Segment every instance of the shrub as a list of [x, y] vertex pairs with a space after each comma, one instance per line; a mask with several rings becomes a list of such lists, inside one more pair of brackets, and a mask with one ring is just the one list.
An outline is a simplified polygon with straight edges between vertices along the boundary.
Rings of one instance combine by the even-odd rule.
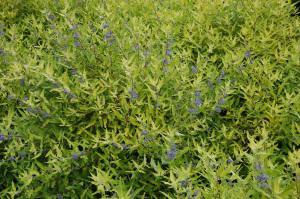
[[300, 18], [291, 16], [296, 10], [289, 2], [272, 0], [267, 1], [253, 0], [236, 1], [232, 0], [154, 1], [149, 0], [111, 1], [99, 1], [30, 0], [26, 1], [1, 1], [0, 54], [0, 198], [250, 198], [295, 198], [300, 195], [299, 178], [300, 150], [300, 95], [299, 91], [300, 77]]

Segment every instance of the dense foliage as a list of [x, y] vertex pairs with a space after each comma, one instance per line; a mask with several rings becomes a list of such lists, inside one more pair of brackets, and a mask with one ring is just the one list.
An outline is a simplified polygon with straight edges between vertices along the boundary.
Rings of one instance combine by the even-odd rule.
[[0, 198], [158, 198], [300, 198], [300, 88], [300, 18], [293, 15], [295, 9], [290, 2], [275, 0], [225, 0], [156, 0], [43, 0], [1, 0], [0, 5], [0, 191]]

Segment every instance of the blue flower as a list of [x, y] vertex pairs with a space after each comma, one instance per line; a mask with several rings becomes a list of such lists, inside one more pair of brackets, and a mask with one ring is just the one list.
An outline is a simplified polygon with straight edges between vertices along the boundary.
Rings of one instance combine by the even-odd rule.
[[201, 92], [197, 90], [197, 92], [196, 90], [194, 95], [197, 97], [200, 97], [201, 93]]
[[80, 38], [80, 34], [77, 32], [76, 33], [75, 32], [73, 36], [75, 39], [79, 39]]
[[26, 101], [30, 98], [28, 96], [24, 96], [23, 99], [25, 101]]
[[148, 131], [147, 130], [143, 130], [141, 134], [142, 135], [144, 136], [148, 134]]
[[194, 108], [191, 108], [187, 110], [189, 111], [189, 112], [193, 114], [198, 113], [198, 110]]
[[76, 69], [72, 69], [71, 72], [72, 75], [76, 75], [77, 74], [77, 70]]
[[225, 77], [225, 73], [223, 69], [222, 68], [220, 77], [223, 78]]
[[217, 107], [216, 105], [215, 110], [217, 113], [221, 113], [222, 111], [220, 107], [218, 105]]
[[10, 156], [9, 159], [9, 161], [15, 161], [17, 159], [13, 156]]
[[21, 78], [23, 79], [20, 79], [20, 85], [23, 86], [25, 85], [25, 79]]
[[75, 41], [74, 44], [75, 47], [80, 47], [80, 45], [81, 45], [79, 41]]
[[121, 145], [123, 149], [124, 150], [128, 150], [130, 148], [125, 144], [121, 144]]
[[225, 103], [225, 99], [223, 98], [221, 98], [218, 103], [220, 104], [218, 105], [223, 105]]
[[9, 101], [14, 99], [15, 97], [12, 95], [8, 95], [7, 99], [9, 100]]
[[193, 193], [193, 197], [196, 198], [199, 192], [199, 190], [197, 190]]
[[234, 161], [230, 158], [228, 159], [227, 159], [226, 163], [227, 161], [227, 165], [228, 164], [232, 163]]
[[116, 147], [114, 148], [119, 148], [119, 145], [116, 143], [112, 143], [112, 146]]
[[186, 187], [188, 183], [188, 181], [186, 180], [183, 180], [179, 181], [180, 186], [182, 187]]
[[107, 41], [113, 36], [113, 35], [112, 31], [110, 31], [106, 33], [104, 37], [104, 40]]
[[166, 65], [170, 64], [169, 63], [169, 62], [165, 57], [163, 60], [163, 64]]
[[102, 29], [105, 29], [109, 27], [108, 23], [106, 22], [102, 25]]
[[131, 100], [134, 100], [138, 98], [139, 97], [136, 91], [132, 88], [129, 90], [129, 92], [131, 96]]
[[250, 57], [251, 53], [249, 50], [245, 52], [245, 57], [248, 58]]
[[255, 166], [256, 170], [257, 170], [261, 171], [263, 168], [263, 167], [260, 163], [256, 163]]
[[45, 112], [42, 113], [42, 117], [45, 119], [49, 117], [51, 115], [49, 113], [45, 111]]
[[72, 24], [71, 30], [74, 30], [78, 28], [78, 26], [79, 25], [75, 24], [73, 26]]
[[268, 183], [264, 182], [259, 185], [261, 187], [259, 188], [267, 189], [271, 189], [270, 185]]
[[77, 153], [73, 153], [72, 156], [73, 161], [74, 160], [78, 160], [79, 159], [79, 155]]
[[171, 56], [171, 50], [169, 49], [166, 50], [166, 55], [169, 56]]
[[0, 134], [0, 141], [4, 141], [5, 140], [5, 136], [2, 134]]
[[58, 194], [57, 197], [57, 199], [63, 199], [63, 196], [60, 194]]
[[27, 112], [32, 113], [34, 112], [34, 109], [31, 107], [27, 107], [26, 111], [27, 109]]
[[54, 20], [56, 18], [53, 14], [49, 14], [51, 15], [48, 15], [48, 19], [50, 20]]
[[177, 149], [176, 144], [173, 144], [171, 148], [168, 152], [167, 155], [169, 160], [174, 160], [176, 157], [177, 151], [176, 147]]
[[198, 106], [202, 105], [203, 102], [202, 101], [199, 97], [197, 97], [194, 102], [196, 106]]
[[257, 176], [256, 175], [256, 180], [262, 182], [266, 182], [269, 178], [269, 176], [265, 174], [261, 174]]
[[198, 71], [197, 67], [194, 65], [192, 66], [191, 67], [192, 73], [197, 73]]

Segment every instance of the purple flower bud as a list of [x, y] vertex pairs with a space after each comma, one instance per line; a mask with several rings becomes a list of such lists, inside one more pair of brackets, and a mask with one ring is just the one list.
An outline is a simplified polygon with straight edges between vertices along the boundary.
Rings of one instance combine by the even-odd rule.
[[192, 108], [188, 109], [189, 112], [193, 114], [194, 114], [198, 113], [198, 109]]
[[80, 38], [80, 34], [77, 32], [76, 33], [75, 32], [73, 36], [75, 39], [79, 39]]
[[176, 145], [177, 144], [173, 144], [170, 150], [168, 151], [167, 155], [169, 160], [174, 160], [176, 157], [177, 152]]
[[246, 51], [245, 53], [245, 57], [248, 58], [250, 57], [251, 53], [250, 51]]
[[222, 110], [221, 109], [218, 105], [216, 108], [215, 106], [215, 110], [217, 113], [221, 113]]
[[2, 134], [0, 134], [0, 141], [4, 141], [5, 140], [5, 136]]
[[197, 97], [194, 102], [196, 106], [198, 106], [202, 105], [203, 102], [202, 101], [199, 97]]
[[71, 30], [74, 30], [78, 28], [78, 26], [79, 25], [75, 24], [73, 26], [72, 24]]
[[32, 113], [34, 112], [34, 109], [31, 107], [27, 107], [26, 111], [27, 109], [27, 112]]
[[222, 68], [220, 77], [223, 78], [225, 77], [225, 73], [223, 69]]
[[57, 197], [57, 199], [63, 199], [63, 196], [60, 194], [58, 194]]
[[142, 135], [144, 136], [148, 134], [148, 131], [147, 130], [143, 130], [141, 134]]
[[121, 144], [121, 145], [123, 149], [124, 150], [128, 150], [130, 148], [125, 144]]
[[79, 41], [75, 41], [74, 44], [75, 47], [80, 47], [80, 45], [81, 45]]
[[70, 94], [70, 91], [68, 89], [64, 89], [63, 92], [66, 94]]
[[102, 25], [102, 29], [105, 29], [109, 27], [108, 23], [106, 22]]
[[218, 105], [222, 105], [225, 104], [225, 99], [223, 98], [221, 98], [218, 103], [220, 104]]
[[201, 94], [200, 91], [195, 91], [195, 94], [193, 94], [197, 97], [200, 97]]
[[256, 170], [260, 171], [264, 168], [263, 167], [260, 163], [256, 163], [255, 166]]
[[51, 15], [48, 15], [48, 19], [50, 20], [54, 20], [56, 18], [53, 14], [49, 14]]
[[12, 95], [8, 95], [7, 99], [9, 100], [9, 101], [14, 99], [15, 97]]
[[30, 98], [28, 96], [24, 96], [23, 99], [25, 101], [26, 101]]
[[73, 153], [72, 156], [73, 161], [74, 160], [78, 160], [79, 159], [79, 155], [77, 153]]
[[72, 69], [71, 72], [71, 73], [74, 77], [77, 73], [77, 70], [76, 69]]
[[106, 33], [104, 37], [104, 40], [107, 41], [113, 36], [113, 35], [112, 31], [110, 31]]
[[229, 164], [233, 162], [234, 161], [230, 158], [226, 161], [227, 163], [228, 164]]
[[262, 182], [266, 182], [268, 180], [269, 176], [265, 174], [261, 174], [257, 176], [256, 175], [256, 180]]
[[165, 57], [163, 60], [163, 64], [166, 65], [170, 64], [169, 63], [169, 62]]
[[182, 187], [186, 187], [188, 183], [188, 181], [186, 180], [183, 180], [179, 181], [180, 186]]
[[25, 79], [20, 79], [20, 85], [23, 86], [25, 85]]
[[134, 100], [138, 98], [139, 97], [136, 91], [132, 88], [129, 90], [129, 92], [131, 96], [131, 100]]
[[49, 118], [50, 114], [48, 112], [44, 112], [43, 111], [42, 116], [44, 119]]
[[9, 161], [15, 161], [17, 159], [13, 156], [10, 156], [9, 159]]
[[166, 55], [169, 56], [171, 56], [171, 50], [169, 49], [166, 50]]
[[157, 102], [154, 106], [155, 109], [160, 109], [161, 105], [158, 103]]
[[261, 187], [259, 188], [267, 189], [271, 189], [270, 185], [268, 183], [264, 182], [259, 185]]
[[193, 197], [196, 198], [199, 192], [199, 190], [197, 190], [193, 193]]
[[198, 71], [197, 67], [193, 65], [194, 66], [191, 66], [192, 73], [197, 73]]

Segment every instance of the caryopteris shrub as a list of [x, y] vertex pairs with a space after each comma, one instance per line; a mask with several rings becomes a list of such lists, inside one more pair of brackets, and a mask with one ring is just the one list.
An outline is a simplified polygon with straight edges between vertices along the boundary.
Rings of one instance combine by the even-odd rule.
[[12, 1], [2, 0], [0, 7], [0, 198], [158, 198], [242, 198], [295, 198], [300, 197], [300, 49], [300, 18], [293, 15], [295, 8], [289, 1], [264, 0], [174, 0], [166, 1], [144, 0], [86, 0], [18, 0]]

